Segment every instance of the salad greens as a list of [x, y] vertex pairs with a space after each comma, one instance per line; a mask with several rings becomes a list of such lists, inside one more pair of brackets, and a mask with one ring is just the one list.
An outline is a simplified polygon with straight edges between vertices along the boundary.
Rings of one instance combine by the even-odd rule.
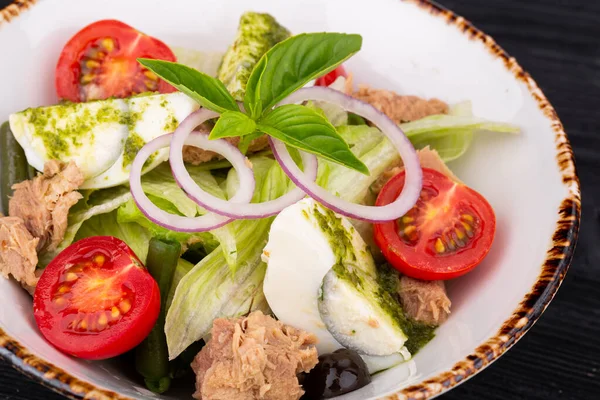
[[[252, 71], [246, 85], [243, 112], [238, 106], [221, 81], [187, 66], [166, 61], [147, 59], [137, 59], [141, 64], [191, 97], [207, 108], [222, 114], [211, 134], [210, 139], [237, 136], [254, 138], [264, 133], [274, 137], [293, 147], [315, 154], [365, 174], [369, 173], [368, 169], [356, 158], [336, 132], [334, 127], [325, 117], [311, 108], [299, 105], [291, 105], [274, 108], [279, 102], [317, 77], [333, 70], [344, 61], [360, 50], [362, 43], [362, 36], [337, 33], [314, 33], [297, 35], [283, 41], [274, 46], [261, 58]], [[241, 140], [244, 151], [250, 140]]]
[[278, 103], [290, 94], [304, 86], [312, 80], [333, 70], [361, 49], [362, 45], [362, 36], [354, 34], [330, 33], [306, 33], [294, 36], [273, 46], [262, 58], [253, 70], [247, 83], [244, 104], [247, 112], [255, 119], [272, 109]]
[[[238, 266], [235, 274], [223, 267], [225, 260], [223, 252], [217, 249], [207, 256], [182, 278], [177, 287], [166, 320], [165, 330], [167, 338], [170, 359], [175, 358], [191, 344], [204, 337], [209, 333], [213, 319], [221, 317], [232, 317], [240, 315], [240, 310], [247, 312], [264, 303], [261, 284], [266, 267], [261, 259], [262, 250], [266, 242], [269, 229], [273, 217], [255, 220], [239, 220], [231, 223], [235, 232], [238, 251]], [[258, 189], [253, 197], [253, 202], [261, 202], [270, 200], [280, 196], [288, 190], [288, 178], [275, 161], [266, 158], [252, 159]], [[240, 293], [253, 293], [257, 298], [241, 296]], [[256, 173], [269, 168], [267, 173]]]
[[152, 237], [149, 231], [135, 223], [120, 223], [117, 218], [117, 212], [116, 210], [109, 213], [96, 215], [83, 223], [79, 229], [73, 241], [75, 242], [82, 239], [94, 236], [112, 236], [123, 240], [134, 252], [138, 256], [142, 262], [146, 262], [149, 241]]
[[328, 121], [316, 112], [305, 106], [291, 104], [279, 107], [275, 109], [260, 120], [258, 126], [260, 130], [279, 140], [293, 147], [303, 149], [316, 154], [321, 153], [319, 149], [328, 148], [328, 154], [319, 154], [324, 158], [368, 175], [369, 171], [363, 163], [352, 153], [347, 144]]
[[38, 255], [40, 266], [45, 267], [62, 251], [74, 242], [76, 236], [84, 223], [96, 216], [112, 212], [117, 209], [122, 205], [130, 201], [132, 197], [128, 187], [122, 186], [96, 191], [85, 191], [81, 194], [85, 196], [70, 210], [68, 218], [68, 226], [64, 237], [55, 251], [46, 251]]
[[278, 23], [274, 17], [266, 13], [246, 12], [241, 16], [235, 40], [225, 53], [218, 69], [218, 79], [223, 82], [236, 101], [242, 101], [248, 79], [254, 67], [263, 55], [277, 43], [290, 37], [291, 32]]
[[155, 325], [150, 333], [135, 350], [136, 368], [139, 374], [143, 376], [146, 386], [155, 393], [163, 393], [167, 391], [171, 384], [170, 368], [168, 356], [168, 352], [164, 330], [164, 325], [168, 296], [181, 253], [181, 247], [179, 243], [167, 242], [152, 238], [149, 244], [148, 257], [146, 268], [158, 284], [161, 300], [159, 316]]
[[195, 100], [204, 107], [212, 110], [221, 113], [227, 110], [235, 111], [239, 109], [236, 102], [227, 90], [222, 82], [215, 78], [185, 65], [167, 61], [151, 59], [137, 59], [141, 64], [156, 74], [179, 90]]

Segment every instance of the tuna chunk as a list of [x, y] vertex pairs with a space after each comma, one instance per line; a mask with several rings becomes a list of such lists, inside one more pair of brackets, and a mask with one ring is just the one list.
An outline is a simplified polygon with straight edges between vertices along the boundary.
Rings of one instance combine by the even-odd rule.
[[402, 276], [398, 285], [398, 290], [402, 305], [407, 315], [416, 320], [433, 326], [437, 326], [446, 321], [450, 313], [451, 302], [446, 293], [445, 286], [443, 281], [425, 281], [419, 280], [406, 276]]
[[38, 251], [45, 249], [50, 251], [55, 250], [64, 237], [67, 226], [67, 220], [69, 209], [83, 196], [75, 190], [84, 182], [84, 177], [74, 162], [67, 164], [62, 163], [56, 160], [46, 162], [43, 175], [37, 177], [32, 180], [29, 180], [13, 185], [14, 193], [9, 203], [9, 216], [22, 218], [30, 233], [39, 239], [37, 246]]
[[195, 398], [201, 400], [298, 400], [304, 393], [298, 381], [297, 374], [310, 371], [318, 362], [317, 351], [315, 347], [316, 337], [309, 333], [290, 327], [257, 310], [247, 317], [235, 319], [215, 319], [211, 333], [211, 339], [194, 360], [192, 367], [197, 375]]
[[356, 98], [369, 103], [384, 113], [396, 123], [408, 122], [418, 120], [431, 115], [444, 114], [448, 113], [448, 105], [444, 102], [435, 98], [429, 100], [414, 96], [406, 96], [400, 95], [392, 91], [381, 89], [373, 89], [365, 85], [360, 85], [358, 91], [351, 95]]
[[[428, 146], [420, 150], [417, 150], [417, 154], [422, 168], [428, 168], [440, 172], [456, 182], [461, 182], [447, 166], [440, 157], [436, 150], [433, 150]], [[383, 173], [381, 175], [371, 186], [371, 192], [376, 195], [380, 192], [384, 185], [393, 177], [403, 170], [403, 165], [397, 165], [392, 167]]]
[[10, 275], [32, 294], [38, 280], [36, 273], [36, 266], [38, 261], [36, 249], [39, 239], [33, 237], [26, 227], [22, 219], [15, 217], [0, 217], [0, 272], [6, 279]]
[[[183, 160], [193, 165], [198, 165], [207, 162], [224, 158], [219, 154], [193, 146], [184, 146], [183, 153]], [[268, 145], [268, 140], [266, 135], [264, 135], [251, 142], [248, 149], [248, 153], [254, 153], [265, 149]], [[233, 138], [226, 138], [224, 139], [236, 146], [238, 145], [240, 139], [238, 136]]]

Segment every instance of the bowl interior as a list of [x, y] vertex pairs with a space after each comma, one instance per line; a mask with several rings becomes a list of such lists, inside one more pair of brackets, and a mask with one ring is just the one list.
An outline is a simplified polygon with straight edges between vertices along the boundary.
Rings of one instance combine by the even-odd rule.
[[[462, 180], [485, 196], [496, 210], [498, 224], [496, 239], [488, 257], [474, 272], [449, 283], [449, 294], [453, 303], [451, 318], [438, 330], [436, 338], [409, 362], [374, 377], [372, 384], [342, 398], [355, 400], [383, 396], [446, 371], [469, 354], [480, 344], [495, 334], [537, 280], [558, 219], [557, 210], [569, 191], [562, 181], [556, 158], [555, 133], [526, 86], [509, 71], [502, 60], [492, 55], [482, 42], [474, 40], [443, 19], [432, 15], [414, 3], [394, 0], [374, 0], [367, 3], [343, 0], [253, 1], [251, 6], [244, 0], [179, 0], [175, 2], [152, 0], [105, 0], [101, 8], [79, 0], [43, 0], [10, 23], [0, 24], [0, 47], [4, 55], [2, 65], [4, 95], [0, 101], [0, 120], [6, 120], [10, 113], [29, 107], [54, 103], [54, 69], [61, 47], [78, 29], [102, 17], [119, 19], [172, 45], [221, 52], [232, 41], [240, 14], [248, 9], [269, 12], [293, 32], [330, 31], [360, 33], [364, 37], [363, 50], [346, 64], [354, 74], [355, 81], [408, 94], [439, 98], [450, 103], [472, 100], [475, 115], [518, 124], [524, 132], [519, 136], [479, 133], [469, 153], [450, 166]], [[76, 360], [61, 354], [46, 343], [36, 329], [29, 296], [12, 282], [0, 280], [0, 328], [35, 355], [96, 386], [130, 397], [154, 397], [151, 393], [131, 380], [112, 363], [94, 363]]]

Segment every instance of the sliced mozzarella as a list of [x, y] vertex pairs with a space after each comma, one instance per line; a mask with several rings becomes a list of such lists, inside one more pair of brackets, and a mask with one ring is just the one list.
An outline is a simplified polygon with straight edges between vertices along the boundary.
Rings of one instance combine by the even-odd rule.
[[[390, 315], [384, 311], [377, 301], [376, 267], [365, 243], [348, 220], [326, 209], [312, 199], [305, 199], [282, 211], [274, 220], [263, 255], [268, 265], [263, 289], [268, 302], [274, 313], [282, 322], [315, 334], [319, 340], [317, 347], [320, 354], [328, 353], [345, 346], [363, 354], [375, 356], [387, 356], [402, 351], [406, 337]], [[355, 272], [365, 283], [365, 290], [356, 290], [347, 277]]]
[[92, 178], [102, 173], [112, 166], [120, 155], [128, 133], [126, 118], [128, 107], [126, 101], [117, 99], [84, 103], [72, 103], [46, 107], [34, 108], [13, 114], [9, 118], [11, 130], [15, 138], [24, 150], [29, 164], [41, 172], [46, 161], [56, 159], [67, 162], [72, 160], [77, 164], [86, 179]]
[[[384, 356], [399, 352], [403, 347], [407, 338], [396, 322], [379, 304], [375, 298], [377, 294], [377, 288], [369, 287], [368, 277], [358, 274], [351, 277], [347, 277], [348, 272], [342, 267], [339, 273], [335, 267], [323, 279], [322, 293], [319, 299], [319, 306], [320, 314], [328, 329], [341, 344], [362, 354], [373, 356]], [[358, 277], [358, 283], [354, 276]]]
[[263, 253], [264, 259], [268, 266], [263, 286], [266, 299], [277, 318], [284, 323], [314, 334], [318, 337], [317, 349], [319, 354], [330, 353], [342, 347], [329, 332], [320, 317], [317, 301], [322, 280], [335, 262], [335, 257], [326, 234], [322, 232], [316, 220], [311, 217], [315, 203], [312, 199], [305, 199], [283, 210], [275, 219], [271, 227], [268, 242]]
[[[119, 185], [128, 181], [131, 164], [138, 150], [148, 142], [159, 136], [173, 132], [182, 120], [199, 108], [198, 104], [183, 93], [175, 93], [136, 97], [129, 99], [129, 133], [120, 156], [110, 168], [100, 175], [85, 182], [82, 188], [87, 189], [99, 189]], [[168, 159], [169, 149], [165, 147], [154, 154], [144, 169], [144, 173], [149, 171]]]

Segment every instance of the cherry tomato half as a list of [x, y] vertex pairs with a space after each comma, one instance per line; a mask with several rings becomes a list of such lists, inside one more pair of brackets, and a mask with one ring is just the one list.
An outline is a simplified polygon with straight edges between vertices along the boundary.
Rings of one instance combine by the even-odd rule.
[[347, 77], [347, 74], [342, 64], [335, 69], [329, 73], [321, 77], [317, 78], [316, 82], [315, 83], [316, 86], [328, 86], [332, 84], [339, 76]]
[[157, 284], [131, 249], [121, 240], [106, 235], [80, 240], [61, 252], [45, 269], [36, 288], [34, 296], [34, 315], [39, 328], [46, 339], [58, 349], [68, 354], [85, 359], [107, 359], [124, 353], [135, 347], [148, 335], [155, 324], [160, 310], [160, 292]]
[[64, 47], [58, 61], [55, 79], [57, 93], [59, 98], [75, 102], [113, 97], [124, 98], [133, 94], [151, 91], [165, 93], [174, 92], [174, 88], [143, 67], [135, 60], [140, 57], [176, 61], [175, 56], [168, 46], [156, 39], [140, 32], [128, 25], [116, 20], [101, 20], [87, 26], [74, 35]]
[[[496, 222], [493, 209], [483, 196], [463, 184], [455, 182], [440, 172], [423, 167], [423, 188], [417, 204], [405, 215], [397, 220], [374, 225], [374, 239], [391, 265], [404, 274], [421, 280], [445, 280], [455, 278], [468, 272], [478, 265], [487, 254], [494, 239]], [[396, 199], [404, 186], [405, 173], [401, 172], [390, 180], [383, 188], [376, 201], [376, 205], [388, 205]]]

